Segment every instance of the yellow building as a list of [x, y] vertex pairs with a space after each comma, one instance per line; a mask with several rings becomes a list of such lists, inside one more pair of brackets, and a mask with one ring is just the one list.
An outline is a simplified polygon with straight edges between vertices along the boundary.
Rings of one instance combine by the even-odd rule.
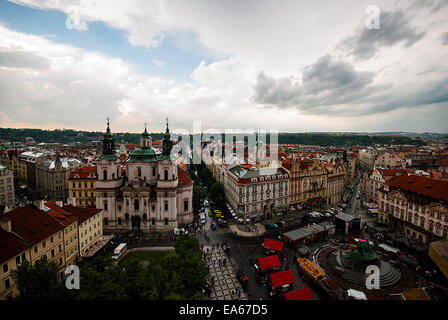
[[335, 163], [327, 163], [323, 164], [328, 173], [327, 180], [327, 204], [335, 206], [342, 202], [346, 183], [345, 178], [347, 177], [346, 172], [344, 165], [339, 164]]
[[78, 234], [78, 217], [74, 214], [69, 211], [65, 210], [61, 207], [63, 203], [57, 203], [53, 201], [50, 201], [45, 203], [46, 208], [45, 211], [55, 219], [62, 225], [64, 226], [63, 235], [63, 244], [66, 265], [74, 264], [77, 257], [79, 257]]
[[4, 214], [5, 224], [10, 225], [10, 230], [24, 241], [28, 246], [28, 252], [26, 255], [32, 265], [39, 259], [45, 257], [50, 261], [54, 261], [60, 266], [59, 273], [60, 280], [62, 279], [65, 262], [63, 238], [63, 234], [64, 226], [43, 211], [32, 205], [28, 205], [8, 212]]
[[102, 240], [103, 236], [103, 210], [94, 208], [86, 208], [76, 207], [71, 205], [67, 205], [62, 208], [78, 217], [78, 246], [81, 258], [94, 246]]
[[0, 236], [0, 241], [2, 248], [0, 251], [0, 300], [7, 300], [18, 294], [18, 289], [14, 282], [12, 275], [12, 271], [25, 260], [30, 260], [28, 247], [30, 246], [18, 237], [11, 233], [11, 224], [10, 219], [1, 219]]
[[70, 173], [70, 177], [68, 179], [68, 184], [69, 194], [68, 203], [69, 203], [77, 207], [89, 207], [93, 208], [96, 207], [96, 198], [95, 191], [97, 175], [97, 170], [96, 166], [87, 166], [74, 170]]
[[327, 178], [327, 172], [318, 160], [305, 159], [300, 161], [300, 167], [299, 179], [300, 183], [299, 200], [302, 206], [306, 208], [318, 208], [326, 204]]

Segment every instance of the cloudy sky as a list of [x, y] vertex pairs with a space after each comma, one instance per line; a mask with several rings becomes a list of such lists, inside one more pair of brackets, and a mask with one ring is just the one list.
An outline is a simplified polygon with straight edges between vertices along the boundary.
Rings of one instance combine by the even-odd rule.
[[[194, 121], [201, 121], [202, 129], [243, 129], [272, 128], [288, 132], [333, 131], [381, 131], [448, 132], [448, 1], [442, 0], [318, 0], [166, 0], [115, 0], [0, 0], [0, 127], [68, 128], [104, 131], [106, 116], [110, 117], [112, 131], [142, 132], [146, 121], [151, 132], [163, 131], [166, 116], [170, 119], [170, 128], [192, 130]], [[372, 5], [379, 9], [379, 20], [373, 16]], [[379, 21], [379, 29], [372, 28], [374, 21]]]

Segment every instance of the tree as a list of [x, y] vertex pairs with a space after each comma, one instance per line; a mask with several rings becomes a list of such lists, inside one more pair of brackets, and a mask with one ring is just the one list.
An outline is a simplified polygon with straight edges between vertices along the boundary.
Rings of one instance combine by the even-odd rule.
[[44, 256], [44, 258], [37, 260], [33, 266], [27, 261], [22, 262], [17, 268], [18, 269], [12, 271], [12, 276], [17, 285], [19, 292], [17, 299], [22, 300], [42, 300], [69, 299], [71, 296], [70, 291], [58, 283], [57, 277], [58, 271], [60, 268], [58, 264], [53, 261], [48, 261]]

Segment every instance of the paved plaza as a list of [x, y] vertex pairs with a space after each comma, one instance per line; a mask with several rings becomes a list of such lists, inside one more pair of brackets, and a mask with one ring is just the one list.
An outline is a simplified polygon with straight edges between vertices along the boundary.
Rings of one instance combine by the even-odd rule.
[[[212, 249], [212, 246], [205, 246], [203, 250], [206, 254], [208, 248], [209, 266], [209, 276], [214, 278], [213, 287], [210, 296], [210, 300], [247, 300], [247, 295], [242, 289], [240, 284], [237, 278], [235, 270], [224, 251], [220, 248], [216, 248]], [[238, 287], [240, 292], [240, 298], [236, 293]], [[222, 263], [226, 258], [226, 264]]]

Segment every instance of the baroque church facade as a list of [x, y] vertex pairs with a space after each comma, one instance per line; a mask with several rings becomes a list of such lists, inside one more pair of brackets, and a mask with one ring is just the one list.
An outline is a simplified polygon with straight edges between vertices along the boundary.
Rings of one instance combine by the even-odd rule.
[[103, 210], [103, 230], [108, 231], [113, 231], [117, 232], [138, 229], [146, 232], [159, 231], [171, 231], [178, 226], [193, 222], [193, 182], [185, 171], [179, 167], [170, 157], [172, 146], [168, 125], [164, 134], [162, 151], [152, 146], [152, 139], [148, 133], [146, 127], [140, 138], [139, 148], [135, 149], [126, 160], [126, 171], [122, 172], [120, 159], [115, 150], [115, 139], [110, 131], [109, 122], [103, 139], [102, 152], [97, 161], [97, 167], [98, 179], [96, 183], [96, 207]]

